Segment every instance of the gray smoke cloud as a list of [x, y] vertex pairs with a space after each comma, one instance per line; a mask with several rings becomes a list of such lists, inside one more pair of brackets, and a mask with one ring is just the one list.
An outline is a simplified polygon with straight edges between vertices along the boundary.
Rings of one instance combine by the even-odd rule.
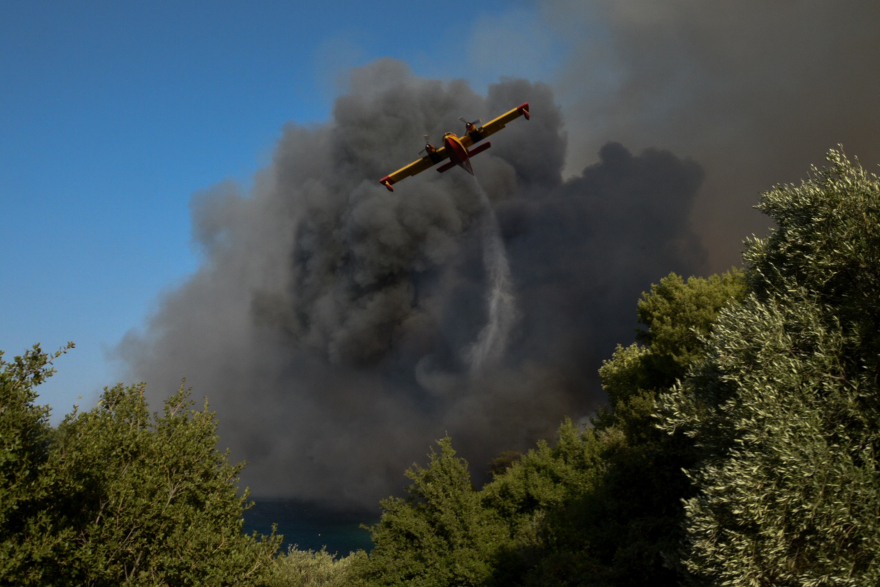
[[570, 59], [553, 86], [565, 107], [571, 144], [569, 166], [576, 171], [608, 140], [620, 141], [635, 150], [656, 145], [697, 160], [705, 168], [706, 180], [694, 208], [694, 224], [707, 250], [710, 271], [716, 272], [740, 263], [741, 241], [751, 233], [767, 234], [767, 219], [751, 209], [761, 192], [778, 183], [801, 181], [812, 164], [823, 166], [825, 153], [839, 143], [868, 168], [876, 169], [880, 155], [880, 3], [873, 0], [838, 2], [815, 0], [704, 2], [697, 0], [600, 0], [576, 3], [563, 0], [544, 0], [538, 4], [545, 24], [573, 46]]
[[[480, 96], [463, 81], [444, 82], [416, 77], [402, 63], [384, 59], [353, 72], [350, 91], [336, 101], [331, 122], [316, 126], [286, 125], [270, 166], [258, 174], [247, 194], [230, 182], [212, 187], [192, 199], [193, 235], [204, 259], [199, 270], [182, 286], [165, 294], [143, 331], [131, 331], [117, 348], [133, 380], [146, 380], [155, 400], [177, 388], [182, 377], [219, 412], [221, 444], [249, 463], [243, 478], [258, 496], [282, 495], [371, 505], [404, 485], [403, 469], [422, 458], [433, 441], [449, 433], [479, 478], [488, 460], [503, 450], [525, 449], [538, 438], [551, 436], [564, 416], [583, 417], [605, 401], [595, 372], [617, 343], [632, 341], [637, 296], [671, 270], [687, 274], [705, 270], [705, 253], [688, 220], [704, 175], [699, 164], [653, 148], [637, 154], [612, 141], [600, 147], [597, 161], [570, 179], [563, 179], [567, 140], [562, 115], [549, 86], [505, 79]], [[431, 170], [399, 184], [391, 194], [376, 180], [415, 158], [425, 132], [438, 140], [445, 130], [459, 129], [458, 115], [488, 120], [528, 100], [533, 120], [512, 122], [473, 163], [478, 183], [458, 168], [441, 175]]]

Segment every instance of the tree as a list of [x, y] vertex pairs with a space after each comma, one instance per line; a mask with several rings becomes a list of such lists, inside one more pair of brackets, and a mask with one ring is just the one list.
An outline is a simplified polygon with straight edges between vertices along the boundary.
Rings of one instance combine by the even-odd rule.
[[34, 388], [53, 374], [52, 361], [74, 345], [69, 346], [51, 356], [43, 352], [38, 344], [8, 364], [0, 350], [0, 529], [0, 582], [9, 583], [15, 575], [28, 575], [26, 564], [30, 556], [40, 557], [51, 555], [52, 542], [35, 541], [28, 545], [24, 544], [28, 528], [40, 516], [51, 497], [41, 483], [41, 472], [48, 457], [52, 432], [48, 421], [49, 407], [34, 404], [37, 396]]
[[473, 586], [485, 584], [492, 572], [492, 554], [506, 538], [505, 528], [492, 513], [481, 506], [479, 496], [472, 486], [466, 461], [457, 457], [448, 437], [438, 441], [440, 452], [431, 451], [427, 469], [415, 464], [405, 474], [413, 482], [407, 489], [407, 498], [390, 498], [382, 501], [384, 512], [379, 523], [371, 528], [375, 546], [369, 556], [355, 559], [352, 570], [356, 578], [355, 584], [373, 585], [454, 586]]
[[880, 444], [880, 306], [880, 180], [837, 151], [828, 153], [829, 167], [812, 170], [812, 177], [800, 185], [777, 186], [763, 194], [759, 207], [779, 226], [766, 240], [752, 239], [744, 256], [751, 293], [741, 305], [723, 310], [707, 342], [707, 353], [687, 379], [661, 398], [664, 428], [693, 438], [700, 453], [698, 463], [689, 471], [698, 493], [686, 505], [687, 548], [684, 559], [689, 570], [708, 583], [731, 585], [817, 586], [822, 585], [877, 585], [880, 581], [880, 479], [878, 468]]
[[[704, 355], [704, 346], [699, 338], [709, 333], [719, 311], [732, 302], [740, 302], [745, 296], [748, 290], [742, 269], [734, 268], [725, 273], [707, 278], [691, 277], [686, 281], [674, 273], [660, 280], [659, 284], [652, 286], [650, 294], [643, 293], [637, 307], [638, 322], [648, 329], [637, 329], [636, 340], [645, 350], [646, 389], [666, 389], [685, 376], [690, 366]], [[607, 387], [611, 383], [612, 371], [610, 364], [604, 371], [603, 386]]]
[[264, 587], [343, 587], [350, 584], [351, 570], [353, 562], [367, 556], [363, 550], [351, 553], [347, 557], [337, 558], [323, 548], [319, 551], [301, 551], [292, 546], [288, 552], [279, 556], [276, 560], [275, 569]]
[[[0, 389], [4, 402], [0, 418], [3, 442], [4, 533], [0, 541], [0, 582], [12, 585], [157, 585], [174, 584], [253, 585], [261, 583], [271, 567], [281, 539], [242, 535], [242, 511], [247, 505], [247, 494], [238, 498], [236, 483], [242, 466], [230, 466], [227, 455], [216, 450], [216, 423], [212, 412], [193, 410], [188, 391], [182, 389], [166, 401], [162, 415], [148, 413], [143, 385], [106, 389], [96, 409], [68, 415], [55, 431], [46, 422], [47, 409], [33, 406], [36, 395], [32, 387], [48, 376], [48, 359], [37, 347], [11, 365], [3, 364]], [[17, 426], [6, 425], [18, 419], [25, 423]]]
[[600, 429], [606, 426], [623, 426], [631, 436], [646, 434], [656, 439], [655, 426], [643, 426], [644, 416], [654, 414], [654, 395], [668, 389], [687, 374], [691, 366], [701, 359], [705, 351], [703, 339], [710, 331], [719, 311], [727, 305], [739, 303], [746, 296], [747, 288], [743, 271], [735, 268], [721, 275], [714, 275], [707, 278], [691, 277], [686, 281], [674, 273], [662, 278], [658, 284], [653, 284], [650, 293], [643, 293], [637, 307], [638, 322], [645, 327], [637, 330], [635, 344], [625, 348], [619, 344], [611, 360], [605, 361], [599, 371], [603, 388], [609, 396], [609, 409], [601, 411], [597, 424]]
[[560, 427], [556, 443], [552, 446], [543, 441], [481, 490], [483, 506], [496, 513], [506, 524], [510, 540], [500, 545], [493, 557], [495, 566], [490, 585], [578, 585], [603, 575], [597, 552], [601, 537], [583, 531], [594, 510], [579, 506], [596, 503], [594, 497], [608, 468], [604, 456], [624, 439], [618, 430], [597, 432], [589, 428], [581, 430], [567, 418]]
[[[677, 555], [683, 536], [681, 525], [684, 518], [682, 500], [692, 495], [691, 484], [681, 470], [694, 464], [696, 456], [692, 440], [680, 434], [670, 436], [657, 428], [656, 396], [685, 376], [692, 364], [700, 359], [704, 350], [700, 337], [708, 334], [720, 309], [743, 299], [747, 288], [741, 271], [734, 269], [717, 277], [683, 279], [674, 273], [662, 279], [638, 302], [637, 317], [643, 328], [637, 332], [637, 343], [625, 348], [619, 346], [611, 360], [605, 362], [600, 370], [603, 387], [609, 395], [609, 405], [593, 422], [600, 457], [593, 466], [598, 473], [587, 490], [567, 501], [559, 511], [548, 514], [548, 523], [554, 530], [577, 538], [569, 544], [569, 550], [589, 553], [590, 571], [569, 579], [567, 583], [582, 585], [678, 585], [683, 578]], [[545, 564], [556, 556], [550, 549]]]

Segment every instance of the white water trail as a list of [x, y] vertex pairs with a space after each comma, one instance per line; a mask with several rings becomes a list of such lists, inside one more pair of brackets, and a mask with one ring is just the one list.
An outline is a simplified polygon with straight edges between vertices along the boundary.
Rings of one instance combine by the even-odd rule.
[[488, 320], [478, 335], [477, 340], [466, 348], [466, 358], [472, 373], [480, 370], [484, 367], [497, 363], [504, 355], [510, 334], [518, 318], [518, 311], [511, 281], [509, 264], [495, 213], [484, 190], [474, 177], [484, 209], [482, 215], [480, 228], [482, 236], [483, 260], [487, 275], [487, 293], [486, 297]]

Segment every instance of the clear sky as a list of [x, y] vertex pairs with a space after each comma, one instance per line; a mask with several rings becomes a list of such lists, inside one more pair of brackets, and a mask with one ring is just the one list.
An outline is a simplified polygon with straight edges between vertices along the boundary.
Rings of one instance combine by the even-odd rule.
[[230, 178], [247, 185], [253, 172], [267, 163], [284, 122], [319, 123], [329, 118], [335, 96], [345, 89], [346, 70], [383, 56], [405, 60], [417, 74], [447, 79], [462, 76], [478, 89], [505, 75], [549, 80], [564, 49], [539, 28], [536, 8], [529, 3], [503, 1], [389, 2], [375, 3], [336, 1], [306, 2], [167, 2], [0, 2], [0, 289], [0, 347], [10, 358], [37, 342], [52, 351], [72, 339], [78, 347], [56, 363], [59, 373], [40, 389], [42, 398], [55, 407], [55, 421], [82, 395], [84, 408], [92, 404], [101, 387], [115, 383], [118, 370], [109, 354], [127, 330], [141, 326], [164, 292], [183, 282], [199, 263], [190, 243], [189, 201], [193, 193]]

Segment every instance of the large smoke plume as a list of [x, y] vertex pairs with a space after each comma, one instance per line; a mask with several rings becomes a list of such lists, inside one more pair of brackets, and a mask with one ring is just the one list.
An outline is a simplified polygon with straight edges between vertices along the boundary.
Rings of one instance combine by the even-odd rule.
[[[502, 450], [521, 449], [554, 432], [564, 415], [585, 416], [605, 400], [595, 372], [617, 343], [631, 341], [638, 295], [671, 270], [688, 274], [704, 270], [704, 252], [688, 221], [704, 173], [698, 164], [657, 149], [634, 154], [616, 142], [601, 146], [596, 163], [563, 181], [566, 139], [562, 116], [549, 87], [516, 79], [494, 84], [483, 97], [462, 81], [442, 82], [415, 77], [402, 63], [384, 60], [353, 72], [350, 92], [337, 100], [331, 122], [320, 126], [286, 126], [271, 165], [259, 174], [248, 193], [224, 183], [193, 197], [194, 238], [203, 255], [202, 267], [183, 286], [165, 295], [143, 333], [130, 333], [118, 348], [134, 379], [145, 380], [156, 397], [176, 389], [182, 377], [219, 412], [221, 443], [250, 463], [243, 478], [256, 494], [370, 503], [402, 486], [404, 468], [422, 458], [433, 440], [449, 433], [478, 476], [488, 460]], [[444, 130], [458, 129], [457, 116], [490, 118], [528, 100], [533, 120], [518, 119], [493, 139], [493, 148], [473, 160], [478, 183], [458, 168], [442, 175], [429, 171], [399, 184], [391, 194], [376, 180], [413, 159], [425, 132], [438, 140]]]
[[858, 156], [865, 168], [876, 169], [880, 155], [880, 2], [865, 0], [842, 2], [811, 0], [705, 2], [698, 0], [593, 0], [589, 2], [543, 0], [537, 4], [546, 26], [571, 45], [570, 56], [554, 84], [565, 106], [570, 143], [569, 167], [576, 171], [593, 158], [599, 146], [612, 139], [636, 150], [656, 145], [699, 162], [707, 174], [693, 213], [694, 227], [706, 247], [710, 271], [718, 272], [740, 263], [741, 241], [751, 233], [766, 234], [767, 218], [751, 209], [761, 192], [778, 183], [801, 181], [812, 164], [823, 166], [826, 152], [841, 142], [848, 156]]

